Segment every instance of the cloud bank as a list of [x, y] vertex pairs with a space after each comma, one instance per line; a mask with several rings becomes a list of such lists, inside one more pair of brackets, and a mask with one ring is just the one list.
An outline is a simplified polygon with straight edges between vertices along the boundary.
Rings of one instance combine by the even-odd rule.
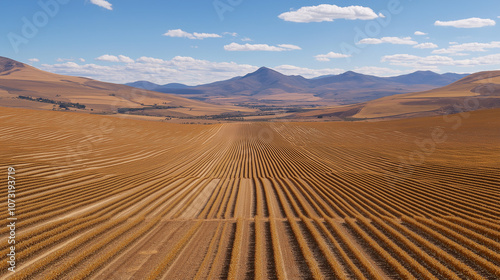
[[344, 54], [332, 52], [328, 52], [330, 53], [317, 55], [315, 57], [317, 61], [327, 62], [331, 60], [331, 59], [340, 58], [344, 58], [351, 57], [351, 55]]
[[448, 66], [471, 67], [483, 65], [495, 65], [500, 64], [500, 54], [496, 54], [465, 59], [457, 60], [453, 58], [449, 57], [436, 55], [430, 56], [425, 56], [425, 57], [407, 54], [396, 54], [394, 55], [389, 55], [382, 57], [381, 62], [386, 62], [392, 65], [400, 66], [411, 67], [418, 69], [435, 69], [439, 66]]
[[489, 43], [481, 43], [475, 42], [460, 44], [451, 44], [450, 42], [451, 46], [450, 47], [441, 49], [435, 50], [431, 53], [438, 54], [454, 54], [468, 52], [484, 52], [490, 49], [500, 48], [500, 41], [493, 41]]

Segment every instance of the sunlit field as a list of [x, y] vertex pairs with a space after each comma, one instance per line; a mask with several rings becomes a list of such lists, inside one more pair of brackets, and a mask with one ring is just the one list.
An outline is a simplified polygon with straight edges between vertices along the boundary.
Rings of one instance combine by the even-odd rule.
[[[4, 171], [9, 166], [15, 167], [17, 216], [16, 273], [8, 276], [8, 262], [1, 263], [3, 277], [11, 279], [350, 279], [498, 279], [500, 275], [500, 188], [499, 155], [500, 123], [499, 110], [472, 111], [467, 118], [455, 114], [453, 121], [439, 117], [369, 123], [228, 123], [208, 125], [183, 125], [74, 113], [0, 108], [1, 166]], [[7, 238], [10, 229], [2, 227], [2, 240]], [[10, 250], [5, 241], [1, 251], [4, 256]], [[8, 212], [3, 212], [2, 219], [8, 218]]]

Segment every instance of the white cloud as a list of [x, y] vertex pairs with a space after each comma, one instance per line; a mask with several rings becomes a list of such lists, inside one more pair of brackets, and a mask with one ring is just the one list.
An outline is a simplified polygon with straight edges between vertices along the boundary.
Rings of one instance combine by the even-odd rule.
[[384, 56], [381, 60], [383, 62], [387, 62], [392, 65], [411, 67], [420, 69], [425, 68], [434, 68], [440, 66], [454, 66], [469, 67], [483, 65], [500, 65], [500, 54], [496, 54], [466, 59], [457, 60], [450, 57], [440, 56], [436, 55], [423, 57], [407, 54], [397, 54], [393, 55]]
[[419, 44], [415, 41], [413, 41], [411, 37], [402, 37], [404, 38], [396, 37], [385, 37], [381, 38], [366, 38], [359, 41], [358, 44], [380, 44], [384, 43], [397, 44], [410, 45], [414, 45]]
[[120, 59], [116, 56], [105, 54], [107, 55], [103, 55], [97, 58], [95, 59], [99, 61], [116, 62], [120, 62]]
[[292, 50], [302, 50], [302, 48], [298, 46], [290, 44], [279, 44], [278, 46], [285, 49]]
[[334, 5], [326, 4], [322, 4], [317, 6], [306, 6], [299, 9], [299, 10], [282, 13], [278, 17], [283, 20], [293, 22], [299, 22], [303, 23], [328, 21], [330, 22], [336, 19], [345, 19], [354, 20], [358, 19], [363, 20], [369, 20], [384, 16], [380, 14], [378, 16], [371, 8], [360, 6], [355, 6], [341, 7]]
[[193, 35], [196, 38], [194, 39], [199, 39], [201, 40], [207, 38], [221, 38], [222, 36], [217, 34], [209, 33], [200, 33], [194, 32]]
[[382, 77], [394, 76], [395, 75], [403, 74], [403, 72], [399, 70], [381, 67], [367, 66], [363, 67], [359, 67], [354, 69], [353, 71], [359, 73], [367, 75], [372, 75]]
[[393, 55], [389, 55], [382, 57], [381, 62], [387, 62], [392, 65], [404, 66], [417, 68], [420, 66], [428, 66], [449, 65], [453, 65], [454, 60], [450, 57], [438, 56], [431, 56], [423, 57], [407, 54], [397, 54]]
[[417, 31], [413, 34], [419, 36], [424, 36], [429, 34], [427, 33], [426, 33], [419, 31]]
[[449, 42], [450, 45], [456, 45], [460, 43], [457, 42]]
[[149, 57], [145, 57], [143, 56], [136, 60], [136, 62], [141, 63], [158, 64], [162, 64], [166, 63], [166, 61], [162, 59], [155, 58]]
[[112, 5], [112, 4], [105, 0], [90, 0], [91, 3], [101, 7], [109, 10], [113, 10]]
[[192, 39], [196, 39], [195, 38], [193, 35], [193, 34], [186, 32], [180, 29], [176, 29], [174, 30], [170, 30], [162, 35], [164, 36], [173, 37], [177, 37], [181, 38], [183, 37]]
[[95, 59], [99, 61], [113, 62], [117, 62], [132, 63], [135, 61], [129, 57], [122, 55], [117, 56], [105, 54]]
[[281, 51], [300, 50], [302, 49], [298, 46], [293, 45], [289, 44], [281, 44], [277, 46], [272, 46], [265, 44], [244, 44], [244, 45], [236, 43], [232, 43], [228, 45], [223, 46], [226, 51]]
[[28, 61], [33, 62], [37, 62], [41, 61], [37, 58], [30, 58], [32, 59], [28, 59]]
[[247, 37], [246, 37], [242, 39], [241, 40], [241, 41], [246, 42], [253, 41], [253, 40]]
[[74, 61], [74, 59], [72, 58], [57, 58], [56, 61], [59, 62], [63, 62]]
[[80, 63], [81, 62], [85, 62], [85, 59], [81, 58], [79, 58]]
[[331, 60], [331, 59], [338, 58], [344, 58], [351, 57], [351, 55], [344, 54], [332, 52], [328, 52], [330, 53], [317, 55], [315, 57], [317, 61], [327, 62]]
[[336, 68], [314, 69], [304, 68], [291, 65], [280, 65], [282, 66], [273, 67], [274, 70], [278, 71], [283, 74], [288, 75], [300, 75], [306, 78], [313, 78], [325, 75], [330, 75], [339, 74], [345, 72], [345, 70]]
[[427, 42], [425, 43], [421, 43], [417, 45], [416, 45], [412, 48], [427, 49], [431, 49], [438, 48], [438, 45], [437, 45], [433, 43]]
[[475, 17], [473, 18], [464, 19], [452, 21], [439, 21], [439, 20], [434, 23], [435, 26], [449, 26], [457, 28], [478, 28], [488, 26], [495, 26], [496, 24], [495, 20], [489, 19], [483, 19]]
[[163, 34], [163, 36], [172, 37], [182, 38], [197, 39], [201, 40], [207, 38], [221, 38], [222, 36], [218, 34], [208, 33], [196, 33], [198, 32], [191, 33], [184, 31], [180, 29], [176, 29], [174, 30], [170, 30], [167, 32]]
[[121, 55], [118, 56], [118, 57], [120, 61], [121, 62], [128, 63], [132, 63], [135, 61], [129, 57]]
[[229, 35], [233, 37], [237, 37], [238, 35], [238, 33], [234, 32], [224, 32], [223, 35]]
[[431, 53], [438, 54], [452, 54], [457, 55], [462, 54], [465, 52], [484, 52], [490, 49], [500, 48], [500, 41], [493, 41], [489, 43], [480, 43], [476, 42], [460, 44], [452, 44], [450, 47], [436, 50], [435, 50]]

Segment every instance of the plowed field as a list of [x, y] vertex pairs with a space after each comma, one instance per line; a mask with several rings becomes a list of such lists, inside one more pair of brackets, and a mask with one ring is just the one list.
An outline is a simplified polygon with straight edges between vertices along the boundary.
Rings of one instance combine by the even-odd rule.
[[[16, 253], [17, 265], [15, 274], [8, 272], [6, 259], [8, 227], [0, 227], [2, 260], [0, 277], [8, 279], [500, 279], [500, 110], [489, 110], [454, 116], [461, 120], [439, 117], [371, 123], [230, 123], [210, 125], [181, 125], [72, 113], [0, 108], [0, 165], [6, 178], [8, 165], [16, 168]], [[8, 217], [6, 202], [0, 216], [5, 222]]]

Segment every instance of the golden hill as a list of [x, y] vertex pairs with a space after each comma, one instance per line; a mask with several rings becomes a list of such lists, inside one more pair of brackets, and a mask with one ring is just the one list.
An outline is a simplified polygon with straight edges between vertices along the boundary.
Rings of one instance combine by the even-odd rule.
[[399, 94], [385, 97], [363, 103], [349, 105], [325, 107], [319, 109], [297, 114], [297, 117], [307, 118], [320, 116], [344, 119], [348, 118], [361, 119], [377, 119], [402, 118], [441, 115], [481, 109], [500, 108], [500, 71], [487, 71], [473, 74], [459, 80], [451, 84], [437, 89], [413, 93]]
[[374, 118], [397, 117], [436, 115], [448, 113], [454, 113], [479, 109], [494, 108], [500, 107], [500, 71], [487, 71], [473, 74], [447, 86], [433, 90], [415, 93], [402, 94], [386, 97], [371, 101], [366, 103], [354, 117], [359, 118]]
[[206, 115], [212, 115], [242, 110], [241, 108], [230, 106], [222, 106], [210, 104], [173, 95], [134, 88], [128, 86], [97, 81], [92, 79], [54, 74], [37, 69], [33, 67], [4, 57], [0, 57], [0, 106], [41, 109], [49, 109], [58, 108], [56, 104], [45, 102], [39, 102], [26, 99], [20, 99], [19, 96], [29, 97], [33, 99], [41, 98], [52, 101], [86, 105], [84, 111], [91, 112], [108, 113], [115, 112], [120, 108], [150, 108], [155, 105], [165, 109], [148, 110], [146, 114], [162, 116], [180, 116], [184, 117]]

